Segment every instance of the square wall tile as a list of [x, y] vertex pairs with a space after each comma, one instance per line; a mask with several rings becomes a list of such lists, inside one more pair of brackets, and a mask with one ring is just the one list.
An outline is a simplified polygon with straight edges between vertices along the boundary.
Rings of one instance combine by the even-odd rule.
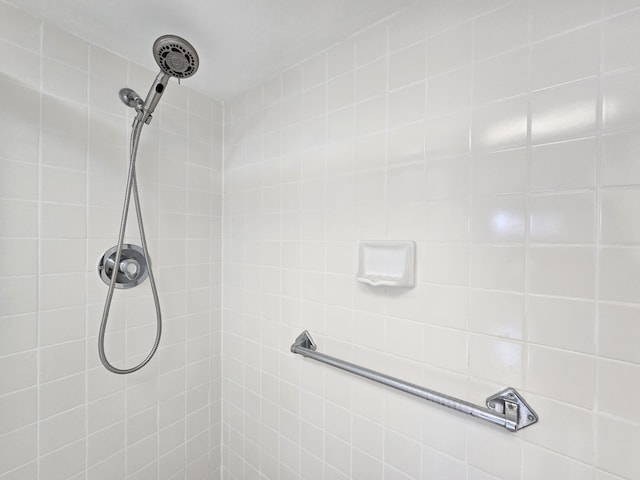
[[640, 303], [640, 278], [637, 274], [640, 263], [640, 248], [633, 246], [627, 247], [602, 247], [600, 253], [599, 289], [600, 295], [600, 299], [636, 303]]
[[35, 351], [21, 353], [0, 357], [0, 371], [4, 380], [0, 388], [0, 395], [9, 393], [35, 385], [37, 378], [37, 360]]
[[356, 64], [361, 65], [368, 63], [388, 53], [387, 24], [381, 24], [374, 26], [359, 33], [355, 38]]
[[[36, 458], [37, 446], [37, 429], [36, 425], [31, 425], [22, 429], [14, 431], [6, 435], [0, 436], [1, 455], [0, 460], [0, 475], [20, 467]], [[29, 469], [25, 469], [26, 475], [32, 475], [34, 472]]]
[[0, 318], [0, 327], [4, 332], [12, 331], [12, 336], [5, 336], [0, 339], [0, 355], [7, 355], [21, 352], [35, 348], [37, 344], [37, 327], [37, 317], [35, 313], [7, 316]]
[[474, 20], [474, 59], [480, 59], [494, 56], [516, 47], [525, 45], [528, 41], [529, 8], [526, 2], [512, 2], [503, 8], [491, 12]]
[[37, 274], [37, 265], [38, 261], [37, 242], [35, 239], [0, 239], [0, 271], [3, 276], [24, 275], [33, 275]]
[[525, 321], [525, 300], [523, 295], [519, 294], [477, 289], [471, 289], [470, 296], [470, 307], [469, 328], [473, 331], [493, 336], [522, 341]]
[[640, 12], [636, 10], [607, 20], [602, 23], [603, 51], [603, 70], [606, 72], [624, 68], [632, 68], [640, 66], [640, 51], [639, 42]]
[[630, 422], [639, 423], [639, 415], [629, 402], [624, 401], [625, 398], [634, 398], [638, 393], [637, 391], [640, 386], [640, 366], [611, 360], [598, 360], [598, 369], [597, 401], [601, 412]]
[[530, 293], [584, 298], [588, 299], [593, 298], [595, 290], [595, 248], [584, 246], [542, 246], [538, 247], [530, 247], [527, 254], [527, 267], [528, 287]]
[[603, 77], [602, 82], [602, 91], [603, 127], [605, 131], [612, 131], [636, 128], [640, 125], [640, 100], [638, 100], [638, 94], [640, 91], [640, 87], [637, 82], [640, 78], [640, 71], [634, 70], [635, 71]]
[[427, 117], [437, 117], [447, 115], [463, 109], [468, 109], [471, 103], [471, 82], [472, 76], [470, 67], [466, 67], [436, 77], [430, 78], [427, 84], [427, 104], [426, 111]]
[[640, 364], [640, 352], [636, 347], [640, 338], [640, 322], [637, 321], [640, 310], [637, 306], [612, 304], [613, 303], [600, 303], [598, 322], [598, 337], [597, 350], [599, 355], [605, 357], [638, 364]]
[[394, 53], [389, 56], [388, 70], [389, 74], [389, 89], [392, 90], [399, 88], [418, 82], [424, 81], [426, 74], [426, 46], [423, 41], [414, 45]]
[[474, 64], [473, 69], [474, 80], [473, 89], [473, 100], [475, 104], [482, 104], [527, 93], [529, 84], [529, 49], [523, 48], [483, 60]]
[[0, 172], [2, 172], [0, 179], [0, 188], [2, 192], [2, 197], [8, 199], [31, 200], [37, 200], [38, 196], [38, 181], [39, 177], [38, 168], [36, 164], [18, 161], [4, 160], [0, 160]]
[[596, 170], [598, 158], [597, 142], [595, 137], [554, 143], [531, 147], [531, 170], [530, 179], [531, 189], [535, 191], [554, 190], [569, 190], [596, 187]]
[[445, 32], [429, 38], [427, 45], [427, 73], [429, 77], [435, 76], [471, 64], [472, 53], [472, 27], [471, 23], [465, 23]]
[[[518, 476], [521, 467], [522, 459], [522, 450], [520, 442], [508, 438], [498, 432], [492, 432], [488, 434], [482, 429], [478, 428], [476, 425], [472, 425], [469, 430], [468, 451], [468, 460], [470, 464], [479, 468], [484, 472], [486, 472], [495, 478], [512, 478]], [[494, 462], [490, 460], [491, 458], [490, 450], [496, 446], [508, 455], [504, 462]]]
[[36, 312], [38, 303], [37, 277], [34, 275], [29, 276], [11, 277], [0, 277], [0, 316], [13, 316], [21, 314]]
[[541, 428], [527, 430], [525, 434], [526, 441], [585, 463], [591, 463], [595, 446], [593, 418], [588, 410], [532, 393], [527, 393], [527, 401], [534, 405], [536, 412], [546, 420], [535, 425]]
[[21, 10], [3, 3], [0, 17], [2, 20], [1, 29], [3, 39], [11, 42], [38, 53], [40, 50], [41, 30], [42, 22], [36, 18]]
[[[542, 42], [534, 44], [531, 51], [531, 88], [535, 90], [592, 76], [598, 75], [600, 66], [600, 25], [593, 25], [554, 37]], [[565, 60], [571, 56], [571, 63]]]
[[355, 64], [355, 43], [350, 39], [331, 48], [327, 53], [328, 74], [328, 78], [332, 78], [353, 69]]
[[461, 156], [469, 153], [470, 147], [470, 139], [471, 117], [469, 111], [463, 111], [442, 117], [427, 119], [425, 128], [426, 146], [426, 152], [427, 156], [432, 158], [439, 157]]
[[530, 230], [529, 234], [531, 243], [565, 243], [580, 244], [591, 243], [595, 242], [596, 218], [595, 193], [588, 192], [571, 194], [537, 196], [530, 198]]
[[475, 155], [473, 157], [473, 193], [478, 196], [485, 195], [517, 193], [523, 193], [528, 189], [527, 185], [528, 177], [528, 154], [525, 148], [509, 150], [500, 152]]
[[532, 295], [528, 295], [527, 326], [528, 340], [536, 344], [589, 354], [594, 353], [596, 342], [596, 326], [594, 302], [587, 301]]
[[496, 244], [511, 243], [523, 243], [525, 234], [525, 226], [526, 204], [524, 198], [513, 196], [497, 196], [478, 199], [473, 202], [471, 216], [471, 241], [478, 243], [492, 243]]
[[640, 201], [640, 189], [636, 188], [631, 189], [611, 190], [606, 190], [602, 192], [601, 201], [601, 216], [602, 242], [609, 244], [636, 244], [640, 243], [640, 227], [634, 219], [634, 212]]
[[637, 477], [637, 463], [635, 462], [633, 445], [637, 445], [640, 440], [640, 428], [635, 424], [626, 422], [603, 415], [601, 415], [596, 418], [597, 441], [600, 446], [596, 453], [595, 463], [598, 467], [622, 477], [632, 478]]
[[525, 359], [526, 351], [521, 343], [475, 334], [471, 334], [469, 338], [469, 371], [474, 377], [487, 380], [495, 383], [516, 386], [522, 385], [523, 379], [523, 367]]
[[[591, 356], [574, 353], [553, 349], [534, 346], [530, 346], [528, 355], [526, 381], [527, 389], [533, 392], [550, 398], [586, 408], [592, 408], [595, 401], [595, 384], [596, 366], [595, 359]], [[562, 364], [562, 369], [555, 367]], [[567, 381], [569, 377], [571, 381]]]
[[388, 127], [393, 128], [423, 119], [425, 115], [426, 89], [424, 82], [421, 82], [414, 85], [398, 90], [391, 92], [388, 99]]
[[589, 23], [598, 19], [601, 13], [601, 8], [602, 0], [568, 0], [558, 4], [551, 0], [534, 1], [531, 5], [531, 18], [532, 40], [536, 40]]
[[37, 395], [36, 388], [30, 388], [0, 397], [0, 417], [2, 421], [0, 429], [0, 435], [22, 428], [37, 421]]
[[601, 178], [602, 186], [627, 185], [636, 185], [640, 184], [640, 164], [637, 160], [640, 149], [640, 132], [633, 131], [602, 136], [602, 169]]
[[36, 237], [37, 231], [37, 226], [38, 206], [36, 202], [12, 200], [0, 200], [0, 217], [3, 226], [2, 233], [3, 237], [14, 237], [31, 238]]
[[565, 456], [556, 454], [548, 450], [529, 445], [525, 445], [524, 450], [524, 479], [529, 480], [533, 480], [537, 478], [547, 478], [556, 475], [560, 475], [567, 480], [578, 480], [591, 477], [592, 473], [591, 468], [583, 463], [578, 462]]
[[463, 373], [467, 371], [467, 361], [468, 353], [467, 349], [468, 335], [462, 331], [430, 326], [425, 327], [424, 358], [426, 362], [436, 367]]
[[472, 3], [462, 0], [455, 0], [446, 3], [436, 2], [425, 2], [427, 21], [427, 32], [428, 36], [432, 36], [466, 22], [473, 16], [474, 10]]
[[529, 101], [527, 96], [521, 96], [485, 105], [474, 110], [471, 131], [471, 143], [473, 152], [495, 151], [524, 146], [527, 140], [528, 130], [528, 105]]
[[521, 292], [524, 287], [525, 277], [524, 247], [514, 246], [472, 245], [471, 250], [470, 281], [471, 287]]
[[539, 144], [590, 136], [595, 133], [598, 96], [598, 81], [589, 79], [536, 92], [532, 95], [531, 143]]

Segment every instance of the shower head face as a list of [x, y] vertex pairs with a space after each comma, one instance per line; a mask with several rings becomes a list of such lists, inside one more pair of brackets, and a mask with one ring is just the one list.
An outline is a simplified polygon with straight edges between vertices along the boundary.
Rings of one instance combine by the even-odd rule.
[[168, 75], [181, 79], [190, 77], [197, 71], [199, 64], [199, 57], [194, 47], [188, 42], [179, 36], [173, 35], [163, 35], [154, 42], [153, 49], [154, 57], [161, 70]]

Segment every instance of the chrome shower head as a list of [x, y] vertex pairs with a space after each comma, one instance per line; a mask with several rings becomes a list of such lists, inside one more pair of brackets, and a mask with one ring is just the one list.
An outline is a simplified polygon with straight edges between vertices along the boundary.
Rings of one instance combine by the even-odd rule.
[[133, 107], [138, 113], [135, 121], [142, 121], [147, 124], [151, 121], [153, 113], [171, 77], [177, 78], [178, 80], [192, 76], [197, 71], [199, 64], [199, 57], [194, 47], [181, 37], [174, 35], [163, 35], [154, 42], [153, 49], [154, 58], [161, 69], [150, 89], [144, 102], [140, 98], [133, 90], [127, 89], [120, 90], [120, 99], [128, 106]]
[[180, 79], [190, 77], [197, 71], [199, 64], [199, 57], [194, 47], [187, 40], [175, 35], [163, 35], [154, 42], [153, 49], [154, 58], [161, 69], [166, 74]]

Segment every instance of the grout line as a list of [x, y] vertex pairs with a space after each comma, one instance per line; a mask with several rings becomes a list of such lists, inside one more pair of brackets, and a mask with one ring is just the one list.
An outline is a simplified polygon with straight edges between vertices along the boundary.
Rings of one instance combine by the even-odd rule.
[[44, 38], [44, 24], [41, 20], [39, 24], [40, 43], [39, 50], [39, 109], [38, 162], [38, 209], [37, 232], [38, 239], [37, 244], [37, 252], [38, 258], [36, 276], [37, 274], [36, 293], [36, 319], [37, 323], [36, 330], [36, 378], [37, 392], [36, 415], [37, 422], [36, 431], [36, 455], [37, 469], [36, 467], [37, 478], [41, 480], [40, 461], [42, 454], [40, 445], [41, 441], [41, 411], [40, 406], [41, 398], [41, 373], [40, 364], [41, 360], [40, 341], [41, 331], [40, 326], [41, 316], [40, 312], [41, 300], [40, 276], [42, 269], [42, 241], [41, 237], [42, 231], [42, 206], [41, 202], [42, 196], [42, 151], [43, 147], [42, 142], [42, 130], [43, 110], [42, 106], [43, 90], [43, 60]]
[[[529, 337], [529, 316], [531, 287], [529, 279], [530, 263], [529, 253], [533, 242], [531, 238], [532, 188], [533, 138], [533, 91], [531, 87], [533, 66], [532, 56], [533, 46], [532, 38], [533, 30], [533, 15], [530, 4], [528, 10], [528, 43], [527, 52], [528, 56], [527, 63], [527, 89], [528, 93], [527, 104], [527, 143], [526, 147], [527, 157], [526, 183], [524, 236], [523, 289], [524, 293], [522, 335], [523, 342], [522, 375], [521, 379], [523, 391], [527, 392], [527, 374], [529, 366], [529, 347], [531, 343]], [[524, 473], [524, 456], [523, 454], [521, 469]]]
[[[187, 171], [185, 175], [184, 195], [185, 215], [186, 219], [184, 229], [184, 235], [185, 239], [183, 249], [184, 256], [185, 282], [184, 286], [185, 290], [184, 303], [185, 320], [183, 324], [184, 346], [183, 359], [185, 372], [183, 380], [184, 398], [183, 402], [184, 414], [182, 420], [183, 430], [182, 437], [183, 453], [185, 461], [184, 469], [186, 477], [187, 439], [187, 420], [189, 416], [188, 407], [188, 398], [189, 394], [188, 385], [188, 351], [189, 339], [188, 335], [187, 320], [189, 317], [189, 297], [190, 285], [188, 272], [189, 266], [187, 263], [187, 243], [186, 239], [188, 238], [190, 209], [189, 206], [189, 177], [188, 166], [185, 164]], [[189, 160], [191, 151], [189, 138], [192, 133], [192, 123], [188, 114], [190, 105], [190, 99], [187, 91], [187, 110], [185, 130], [187, 155], [185, 156]], [[160, 419], [159, 398], [157, 412], [158, 432], [160, 428], [159, 423]], [[158, 462], [158, 471], [160, 474], [160, 462]], [[160, 204], [161, 199], [157, 198]]]
[[[466, 204], [468, 208], [466, 230], [466, 238], [463, 244], [468, 247], [467, 260], [467, 302], [469, 306], [466, 315], [465, 350], [465, 379], [466, 383], [465, 390], [465, 397], [469, 396], [470, 386], [473, 380], [471, 373], [471, 356], [472, 336], [470, 331], [471, 321], [471, 297], [473, 281], [472, 276], [474, 255], [473, 251], [472, 234], [474, 226], [473, 221], [474, 195], [474, 179], [478, 155], [474, 150], [473, 136], [475, 131], [474, 127], [475, 101], [475, 83], [477, 72], [475, 59], [476, 53], [476, 46], [474, 41], [477, 26], [476, 19], [471, 19], [470, 57], [471, 61], [470, 67], [465, 65], [461, 68], [470, 68], [470, 99], [468, 123], [467, 129], [468, 135], [466, 150], [466, 154], [469, 164], [467, 184], [468, 191]], [[464, 461], [468, 463], [470, 448], [470, 440], [469, 429], [465, 426], [464, 451]], [[467, 467], [467, 476], [470, 474]]]
[[225, 294], [224, 281], [227, 262], [226, 261], [226, 223], [224, 217], [227, 202], [226, 179], [227, 147], [226, 142], [228, 125], [227, 120], [228, 109], [230, 105], [226, 103], [221, 103], [222, 113], [221, 137], [222, 143], [221, 147], [220, 184], [221, 207], [220, 218], [220, 268], [219, 279], [220, 287], [219, 312], [220, 318], [219, 323], [220, 327], [219, 338], [219, 352], [217, 356], [220, 362], [219, 369], [219, 380], [216, 376], [216, 382], [219, 383], [219, 393], [219, 432], [218, 436], [220, 440], [216, 471], [223, 475], [225, 468], [225, 461], [224, 448], [225, 440], [224, 431], [225, 419], [224, 415], [225, 395], [224, 377], [225, 365], [224, 335], [225, 329]]
[[[84, 328], [84, 348], [85, 352], [84, 359], [84, 410], [85, 432], [84, 446], [85, 452], [85, 478], [87, 478], [89, 469], [88, 461], [89, 449], [89, 394], [88, 390], [89, 380], [89, 357], [88, 352], [89, 334], [88, 321], [90, 318], [88, 297], [89, 299], [89, 280], [88, 261], [90, 243], [89, 234], [89, 218], [90, 208], [89, 203], [90, 193], [89, 170], [91, 127], [90, 120], [92, 111], [90, 99], [93, 83], [90, 75], [87, 73], [87, 87], [86, 108], [87, 122], [85, 142], [85, 159], [84, 163], [85, 183], [85, 256], [84, 262], [85, 270], [85, 279], [84, 286], [85, 290], [84, 307], [85, 316], [83, 324]], [[87, 69], [89, 72], [92, 62], [92, 49], [87, 47]]]
[[[600, 36], [600, 49], [598, 85], [596, 104], [596, 131], [597, 153], [595, 169], [595, 176], [596, 186], [594, 207], [595, 229], [594, 233], [595, 245], [594, 253], [595, 257], [594, 264], [594, 291], [593, 295], [594, 307], [594, 335], [593, 339], [594, 367], [594, 375], [592, 417], [592, 437], [593, 444], [591, 461], [592, 465], [597, 466], [598, 445], [599, 441], [598, 432], [600, 409], [598, 398], [599, 394], [598, 388], [601, 376], [599, 356], [600, 296], [601, 251], [602, 241], [602, 175], [604, 120], [604, 90], [603, 86], [604, 70], [604, 39], [603, 22], [601, 22], [599, 30]], [[604, 16], [604, 2], [601, 11]]]
[[[526, 175], [524, 234], [523, 285], [522, 338], [523, 342], [521, 364], [521, 388], [525, 395], [529, 393], [528, 386], [529, 354], [532, 343], [529, 336], [530, 288], [529, 272], [531, 267], [529, 255], [531, 243], [532, 193], [533, 136], [533, 96], [532, 81], [533, 63], [532, 59], [533, 45], [532, 37], [533, 33], [533, 16], [531, 3], [527, 7], [527, 27], [528, 31], [527, 60], [527, 112]], [[526, 461], [526, 434], [520, 443], [520, 476], [525, 475], [527, 466]]]

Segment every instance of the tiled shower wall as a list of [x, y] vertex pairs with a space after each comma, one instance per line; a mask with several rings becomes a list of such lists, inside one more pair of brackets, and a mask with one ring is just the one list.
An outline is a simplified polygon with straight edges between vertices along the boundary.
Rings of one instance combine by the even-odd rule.
[[[118, 100], [118, 90], [126, 85], [145, 95], [157, 72], [145, 69], [0, 2], [0, 208], [0, 480], [217, 478], [220, 464], [220, 354], [222, 105], [172, 80], [150, 126], [143, 129], [138, 166], [141, 201], [165, 321], [161, 346], [155, 359], [138, 373], [128, 376], [111, 375], [101, 366], [97, 354], [97, 334], [107, 287], [97, 278], [97, 259], [116, 242], [127, 169], [131, 112]], [[140, 288], [116, 292], [108, 329], [107, 355], [118, 367], [130, 366], [144, 358], [155, 336], [155, 313], [147, 281]], [[127, 239], [139, 244], [134, 211], [132, 207]]]
[[[223, 435], [224, 479], [314, 479], [581, 480], [640, 480], [640, 416], [636, 401], [640, 387], [640, 2], [608, 0], [457, 1], [422, 2], [326, 50], [230, 102], [225, 112]], [[518, 388], [540, 416], [541, 422], [515, 435], [289, 353], [289, 346], [303, 329], [310, 330], [319, 350], [476, 403], [506, 386]], [[417, 242], [418, 286], [411, 290], [376, 289], [356, 283], [358, 241], [368, 239], [413, 240]]]

